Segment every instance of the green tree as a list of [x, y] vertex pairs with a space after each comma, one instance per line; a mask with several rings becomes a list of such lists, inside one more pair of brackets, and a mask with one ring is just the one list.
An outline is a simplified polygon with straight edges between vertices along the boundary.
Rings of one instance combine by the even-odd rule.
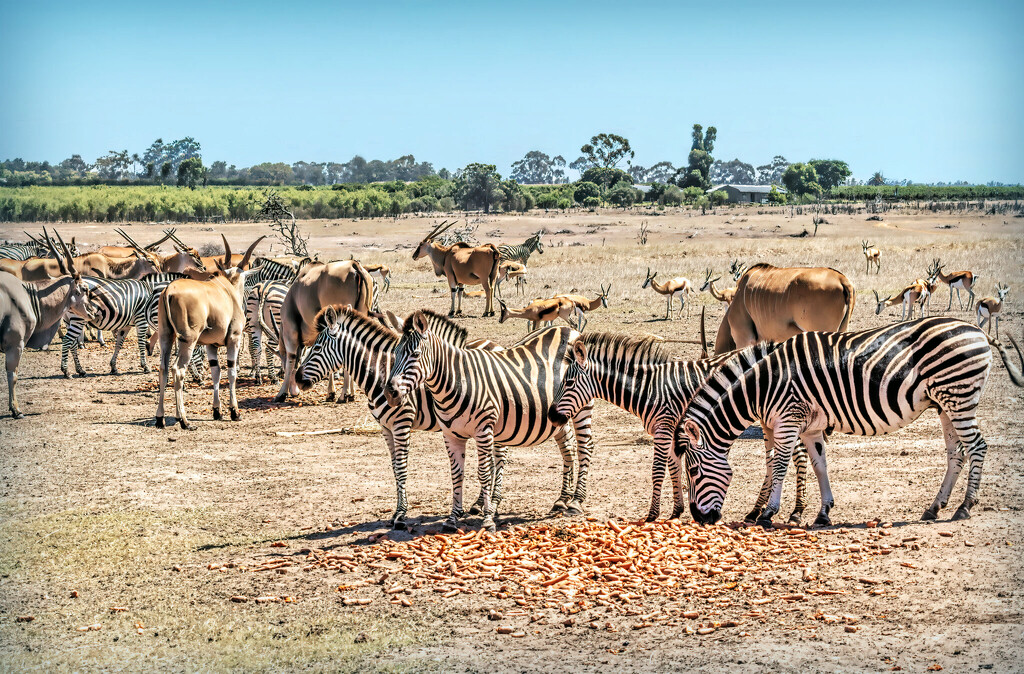
[[853, 173], [845, 161], [831, 159], [827, 160], [821, 160], [813, 159], [806, 163], [815, 169], [818, 177], [818, 182], [824, 190], [830, 190], [844, 182]]
[[768, 195], [768, 202], [771, 204], [780, 204], [784, 205], [786, 202], [786, 195], [778, 191], [777, 187], [773, 184]]
[[535, 150], [527, 153], [524, 158], [516, 162], [512, 166], [511, 178], [521, 184], [555, 184], [564, 182], [564, 171], [566, 163], [564, 158], [560, 156], [551, 157], [540, 151]]
[[185, 186], [190, 189], [194, 190], [199, 183], [205, 183], [206, 177], [206, 169], [203, 165], [200, 157], [191, 157], [179, 163], [177, 174], [177, 185], [180, 187]]
[[264, 185], [283, 185], [293, 182], [293, 171], [291, 166], [282, 162], [271, 163], [270, 161], [252, 166], [247, 170], [249, 184]]
[[722, 205], [727, 202], [728, 198], [728, 194], [723, 190], [719, 190], [710, 193], [709, 196], [712, 206], [717, 207]]
[[867, 184], [871, 186], [880, 186], [885, 184], [886, 180], [884, 176], [881, 172], [875, 172], [872, 177], [868, 180]]
[[709, 173], [714, 160], [712, 154], [717, 135], [717, 129], [713, 126], [708, 127], [705, 133], [701, 124], [693, 124], [692, 141], [687, 167], [677, 170], [676, 184], [681, 187], [698, 187], [705, 191], [710, 187]]
[[631, 148], [627, 138], [614, 134], [602, 133], [592, 137], [589, 143], [582, 146], [580, 150], [584, 157], [591, 165], [606, 168], [614, 168], [624, 159], [629, 163], [636, 153]]
[[496, 170], [496, 166], [478, 163], [471, 163], [463, 169], [455, 179], [455, 195], [461, 207], [465, 210], [481, 209], [486, 213], [490, 212], [491, 207], [501, 202], [504, 197], [504, 193], [501, 188], [501, 176]]
[[608, 201], [620, 207], [625, 208], [632, 205], [638, 201], [639, 191], [627, 183], [619, 183], [608, 193], [607, 197]]
[[507, 212], [527, 210], [526, 205], [526, 200], [522, 188], [514, 178], [500, 182], [500, 188], [503, 194], [502, 201], [502, 209]]
[[162, 163], [160, 171], [160, 175], [163, 182], [166, 182], [171, 174], [172, 166], [171, 162], [167, 161]]
[[660, 203], [670, 206], [677, 206], [682, 204], [684, 199], [684, 192], [678, 186], [672, 185], [666, 186], [659, 199]]
[[576, 202], [585, 205], [588, 198], [600, 198], [601, 190], [600, 186], [595, 183], [587, 181], [580, 181], [576, 183], [573, 197]]
[[617, 168], [597, 167], [593, 167], [586, 170], [581, 177], [581, 181], [595, 183], [605, 190], [611, 190], [620, 183], [633, 184], [633, 179], [629, 173]]
[[809, 194], [818, 195], [822, 192], [822, 188], [818, 180], [817, 174], [813, 166], [803, 163], [796, 163], [790, 165], [783, 174], [782, 181], [785, 186], [790, 193], [796, 195], [800, 195]]

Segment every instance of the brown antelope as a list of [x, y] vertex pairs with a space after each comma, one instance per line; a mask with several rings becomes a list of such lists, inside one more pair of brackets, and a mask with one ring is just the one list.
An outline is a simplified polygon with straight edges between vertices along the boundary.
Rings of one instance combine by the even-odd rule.
[[933, 295], [937, 288], [937, 268], [933, 265], [928, 268], [927, 278], [919, 278], [914, 281], [914, 285], [919, 286], [922, 290], [918, 302], [920, 309], [920, 316], [923, 317], [930, 313], [930, 302]]
[[897, 305], [902, 305], [901, 321], [913, 319], [914, 305], [922, 302], [922, 298], [925, 292], [927, 292], [926, 287], [915, 282], [894, 295], [882, 299], [875, 290], [874, 292], [876, 301], [876, 315], [879, 315], [886, 308]]
[[[114, 258], [98, 253], [88, 253], [74, 258], [75, 266], [80, 274], [110, 279], [140, 278], [148, 274], [160, 271], [160, 258], [150, 253], [137, 253], [132, 257]], [[0, 260], [0, 270], [9, 272], [24, 281], [40, 281], [61, 275], [59, 260], [52, 258], [32, 258], [24, 261]], [[66, 246], [58, 233], [57, 238]]]
[[1003, 307], [1004, 300], [1010, 288], [1006, 285], [997, 283], [996, 289], [997, 297], [986, 297], [978, 301], [976, 307], [976, 315], [979, 328], [984, 328], [985, 323], [989, 323], [988, 332], [991, 335], [992, 324], [995, 323], [996, 333], [996, 340], [999, 341], [999, 323], [1001, 319], [1000, 313]]
[[[164, 255], [151, 250], [152, 245], [143, 250], [128, 234], [121, 229], [114, 229], [118, 233], [132, 244], [132, 250], [136, 253], [149, 253], [159, 260], [163, 272], [186, 273], [190, 270], [197, 270], [204, 273], [208, 269], [195, 249], [184, 246], [176, 236], [173, 229], [165, 230], [165, 238], [171, 239], [176, 251], [174, 254]], [[212, 264], [209, 269], [217, 269]]]
[[57, 331], [65, 314], [69, 311], [88, 320], [93, 318], [93, 309], [89, 302], [88, 290], [82, 282], [72, 257], [63, 242], [64, 257], [57, 253], [51, 242], [47, 242], [59, 263], [61, 273], [58, 277], [38, 282], [23, 282], [11, 275], [0, 273], [0, 348], [5, 354], [10, 409], [13, 419], [23, 418], [16, 397], [17, 371], [25, 347], [40, 348], [48, 345]]
[[608, 308], [608, 298], [610, 291], [610, 284], [606, 289], [602, 283], [600, 293], [596, 298], [592, 299], [586, 298], [585, 296], [572, 294], [563, 294], [555, 295], [553, 299], [563, 298], [568, 299], [574, 303], [583, 312], [589, 312], [602, 307]]
[[123, 246], [114, 246], [110, 245], [100, 247], [97, 252], [101, 253], [110, 257], [129, 257], [134, 255], [136, 251], [141, 248], [149, 252], [158, 254], [157, 248], [165, 241], [170, 238], [170, 234], [165, 230], [164, 236], [151, 244], [144, 246], [140, 246], [133, 240], [120, 228], [115, 228], [115, 232], [125, 238], [131, 245], [127, 247]]
[[[362, 313], [370, 313], [373, 294], [373, 279], [357, 260], [327, 262], [311, 261], [301, 270], [285, 296], [281, 309], [278, 343], [279, 356], [284, 366], [284, 377], [275, 401], [282, 402], [289, 395], [298, 395], [299, 389], [293, 375], [303, 348], [313, 343], [317, 336], [316, 317], [323, 308], [330, 305], [349, 306]], [[343, 402], [354, 399], [354, 386], [351, 375], [346, 370], [343, 395], [338, 399]], [[328, 379], [328, 402], [336, 399], [333, 377]]]
[[970, 271], [958, 271], [947, 274], [943, 273], [944, 266], [939, 259], [935, 259], [934, 264], [937, 269], [937, 276], [939, 280], [948, 285], [950, 289], [949, 302], [947, 309], [948, 312], [951, 308], [953, 290], [956, 289], [956, 291], [961, 310], [964, 310], [961, 294], [961, 290], [966, 291], [969, 296], [969, 302], [966, 310], [970, 311], [975, 301], [975, 294], [973, 287], [975, 283], [980, 276], [975, 274]]
[[746, 270], [746, 267], [738, 259], [734, 259], [731, 263], [728, 271], [732, 276], [734, 281], [738, 282], [741, 277]]
[[525, 265], [519, 262], [509, 260], [500, 262], [498, 274], [495, 280], [495, 293], [498, 298], [502, 298], [501, 288], [501, 284], [508, 279], [514, 279], [515, 283], [515, 287], [518, 295], [525, 295], [526, 277], [527, 269]]
[[687, 319], [689, 316], [689, 308], [686, 303], [686, 299], [693, 289], [692, 283], [684, 277], [676, 277], [662, 284], [658, 284], [655, 280], [657, 272], [652, 273], [648, 267], [646, 279], [642, 285], [642, 289], [651, 286], [655, 292], [665, 296], [667, 301], [665, 320], [671, 320], [673, 300], [678, 298], [680, 302], [680, 313], [685, 306], [687, 313]]
[[[470, 248], [467, 244], [456, 244], [445, 246], [433, 240], [454, 225], [456, 221], [449, 223], [443, 222], [432, 230], [418, 245], [412, 255], [414, 261], [426, 256], [430, 257], [436, 276], [445, 276], [448, 282], [451, 294], [451, 307], [448, 316], [461, 315], [462, 286], [471, 285], [482, 285], [486, 296], [485, 317], [494, 315], [494, 287], [499, 267], [498, 263], [499, 255], [498, 249], [492, 243]], [[456, 308], [456, 296], [458, 296], [458, 308]]]
[[[528, 332], [534, 331], [540, 328], [542, 322], [550, 325], [556, 318], [561, 318], [573, 328], [582, 332], [582, 328], [576, 326], [583, 320], [583, 310], [573, 301], [565, 297], [557, 297], [550, 299], [536, 299], [522, 309], [509, 309], [503, 300], [499, 300], [500, 312], [499, 323], [503, 323], [510, 318], [517, 318], [529, 321]], [[569, 318], [576, 317], [577, 324], [573, 323]]]
[[712, 278], [713, 272], [709, 267], [705, 272], [705, 280], [699, 292], [709, 291], [714, 299], [727, 304], [731, 304], [736, 292], [736, 287], [726, 288], [720, 292], [716, 290], [714, 284], [722, 278], [720, 276]]
[[804, 331], [846, 331], [855, 305], [855, 290], [845, 275], [831, 268], [778, 268], [762, 262], [747, 269], [739, 281], [734, 299], [727, 309], [716, 338], [715, 355], [752, 345], [763, 340], [783, 341]]
[[862, 251], [866, 259], [867, 267], [866, 273], [870, 273], [870, 270], [873, 264], [875, 266], [877, 276], [880, 270], [880, 250], [876, 247], [865, 240], [862, 243]]
[[177, 419], [182, 429], [190, 430], [194, 427], [187, 420], [183, 391], [184, 381], [193, 350], [197, 344], [205, 345], [213, 383], [213, 420], [222, 419], [220, 403], [220, 369], [217, 357], [218, 346], [225, 346], [228, 375], [230, 419], [235, 422], [240, 418], [236, 396], [237, 358], [245, 322], [241, 291], [246, 273], [242, 270], [248, 263], [256, 246], [264, 236], [252, 243], [237, 266], [232, 265], [229, 245], [223, 234], [225, 254], [222, 260], [218, 260], [218, 269], [209, 280], [179, 279], [171, 282], [164, 291], [158, 305], [158, 337], [161, 351], [158, 396], [155, 424], [157, 428], [164, 428], [164, 400], [173, 344], [177, 341], [178, 355], [172, 371]]
[[383, 264], [365, 264], [361, 263], [363, 267], [375, 280], [380, 282], [382, 289], [385, 293], [390, 289], [390, 268]]

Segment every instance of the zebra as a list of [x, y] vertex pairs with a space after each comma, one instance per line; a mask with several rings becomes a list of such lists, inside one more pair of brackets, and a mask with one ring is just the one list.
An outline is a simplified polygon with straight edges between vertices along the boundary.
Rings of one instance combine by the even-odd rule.
[[[279, 325], [280, 305], [288, 288], [295, 279], [299, 271], [311, 261], [309, 257], [287, 264], [271, 259], [262, 257], [254, 260], [250, 274], [244, 279], [242, 295], [245, 299], [246, 326], [245, 331], [249, 333], [250, 354], [252, 359], [253, 375], [258, 385], [262, 380], [259, 364], [263, 348], [260, 335], [261, 325], [258, 312], [262, 310], [264, 296], [270, 284], [274, 284], [274, 289], [284, 287], [276, 306], [273, 335], [270, 342], [273, 346], [273, 351], [277, 351], [277, 326]], [[267, 365], [272, 381], [276, 381], [272, 368], [273, 352], [269, 350], [266, 355]], [[261, 330], [267, 330], [267, 325], [263, 324]]]
[[[278, 350], [278, 344], [281, 308], [291, 282], [279, 280], [259, 282], [250, 290], [246, 298], [247, 329], [250, 333], [250, 349], [252, 360], [252, 374], [257, 384], [262, 384], [262, 375], [260, 361], [265, 349], [266, 362], [271, 382], [277, 382], [276, 372], [273, 366], [273, 359]], [[266, 336], [266, 345], [262, 342]]]
[[[635, 339], [627, 336], [604, 333], [590, 333], [573, 343], [572, 356], [549, 411], [549, 418], [556, 423], [563, 422], [584, 405], [599, 397], [637, 416], [654, 440], [655, 450], [652, 471], [652, 498], [646, 522], [659, 518], [662, 486], [667, 462], [673, 485], [674, 499], [672, 518], [679, 518], [686, 511], [686, 496], [682, 488], [680, 465], [674, 452], [677, 429], [689, 402], [708, 378], [718, 367], [733, 367], [744, 371], [770, 352], [771, 344], [764, 343], [715, 357], [689, 361], [668, 358], [657, 338]], [[806, 453], [799, 453], [795, 458], [797, 465], [797, 505], [790, 521], [798, 521], [805, 507]]]
[[34, 243], [17, 244], [16, 242], [8, 244], [0, 245], [0, 259], [6, 259], [18, 261], [24, 261], [34, 257], [44, 257], [50, 254], [45, 248]]
[[[463, 349], [441, 339], [431, 327], [426, 314], [418, 311], [406, 318], [401, 338], [394, 349], [394, 358], [384, 392], [389, 403], [397, 405], [420, 386], [424, 386], [432, 395], [451, 464], [454, 503], [443, 528], [453, 531], [463, 514], [462, 497], [466, 441], [471, 437], [476, 441], [483, 496], [483, 528], [494, 532], [496, 501], [492, 496], [501, 493], [506, 448], [532, 446], [553, 437], [561, 448], [582, 426], [589, 435], [592, 407], [583, 408], [571, 424], [556, 424], [548, 419], [547, 414], [554, 392], [564, 373], [568, 348], [581, 334], [568, 327], [549, 328], [534, 333], [516, 346], [500, 353]], [[581, 450], [579, 473], [573, 505], [579, 511], [585, 495], [590, 450], [589, 446], [585, 453]], [[563, 494], [566, 479], [563, 472]]]
[[[967, 456], [971, 462], [965, 500], [953, 516], [954, 520], [969, 518], [971, 507], [977, 503], [982, 466], [987, 446], [978, 427], [976, 412], [992, 363], [990, 341], [979, 328], [954, 318], [930, 317], [876, 329], [849, 333], [810, 332], [791, 337], [744, 374], [723, 368], [709, 380], [689, 405], [677, 442], [677, 453], [684, 455], [689, 475], [689, 502], [694, 519], [701, 523], [717, 522], [731, 477], [727, 454], [732, 443], [754, 421], [762, 422], [768, 454], [766, 474], [771, 476], [770, 497], [756, 522], [767, 527], [779, 509], [784, 476], [793, 448], [801, 441], [807, 448], [819, 485], [823, 505], [814, 524], [828, 525], [834, 501], [828, 481], [824, 437], [834, 431], [863, 436], [886, 434], [909, 424], [930, 407], [937, 407], [946, 444], [947, 468], [937, 497], [921, 518], [932, 521], [946, 504]], [[1014, 384], [1024, 387], [1024, 378], [1001, 345], [996, 344]], [[763, 487], [760, 502], [767, 496]]]
[[504, 261], [516, 261], [526, 265], [532, 252], [536, 251], [540, 254], [543, 254], [543, 247], [540, 236], [540, 231], [531, 236], [522, 244], [515, 245], [507, 244], [498, 245], [499, 259], [499, 264]]
[[81, 280], [90, 289], [90, 302], [94, 311], [93, 318], [89, 321], [77, 315], [71, 315], [61, 345], [61, 371], [66, 379], [71, 377], [68, 368], [68, 355], [72, 353], [77, 375], [85, 377], [87, 373], [80, 363], [78, 352], [81, 338], [87, 324], [95, 327], [98, 332], [109, 330], [115, 332], [115, 345], [110, 361], [110, 374], [118, 374], [117, 359], [129, 328], [134, 325], [137, 334], [141, 371], [148, 373], [150, 369], [146, 361], [147, 328], [145, 318], [145, 307], [152, 293], [151, 287], [144, 281], [132, 279], [104, 279], [85, 275]]
[[[399, 339], [396, 333], [350, 307], [327, 306], [316, 316], [317, 336], [295, 373], [300, 390], [307, 390], [342, 367], [350, 371], [358, 386], [367, 394], [369, 411], [382, 428], [382, 433], [389, 449], [397, 488], [397, 505], [392, 520], [393, 529], [405, 529], [408, 506], [406, 487], [409, 439], [412, 430], [437, 431], [441, 429], [430, 393], [422, 386], [401, 405], [392, 407], [384, 396], [385, 378], [392, 361], [392, 353]], [[466, 341], [466, 332], [433, 312], [424, 311], [431, 328], [443, 340], [459, 346], [497, 351], [504, 348], [488, 340]], [[573, 495], [563, 488], [562, 499], [567, 503]]]

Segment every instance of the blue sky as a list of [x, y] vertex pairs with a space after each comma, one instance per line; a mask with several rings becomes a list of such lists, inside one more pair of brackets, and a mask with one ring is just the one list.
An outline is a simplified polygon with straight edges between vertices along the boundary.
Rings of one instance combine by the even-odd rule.
[[715, 157], [763, 164], [779, 153], [791, 161], [825, 157], [845, 158], [860, 179], [879, 169], [890, 179], [1024, 182], [1024, 2], [761, 3], [605, 2], [238, 2], [0, 2], [0, 43], [5, 46], [0, 78], [0, 157], [58, 161], [76, 152], [90, 161], [112, 149], [144, 150], [155, 138], [197, 137], [207, 164], [219, 158], [242, 167], [262, 161], [345, 161], [355, 154], [387, 160], [407, 153], [451, 170], [474, 161], [494, 163], [507, 175], [511, 163], [533, 148], [574, 159], [592, 134], [607, 131], [628, 136], [642, 166], [664, 160], [684, 164], [693, 122], [719, 128]]

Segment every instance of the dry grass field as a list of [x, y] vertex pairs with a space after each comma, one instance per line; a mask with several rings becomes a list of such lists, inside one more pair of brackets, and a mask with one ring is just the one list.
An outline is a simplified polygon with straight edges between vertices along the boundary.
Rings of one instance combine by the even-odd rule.
[[[949, 523], [952, 506], [933, 525], [918, 521], [937, 490], [946, 464], [938, 419], [931, 411], [899, 434], [877, 438], [834, 437], [828, 447], [837, 525], [818, 535], [823, 545], [838, 546], [805, 569], [781, 561], [715, 598], [646, 596], [636, 605], [650, 617], [663, 610], [675, 617], [645, 621], [617, 606], [589, 606], [568, 626], [557, 601], [518, 611], [517, 588], [486, 580], [466, 582], [455, 596], [410, 587], [411, 606], [396, 605], [374, 582], [381, 568], [251, 571], [271, 558], [363, 551], [388, 530], [395, 492], [386, 446], [379, 435], [278, 436], [277, 431], [360, 428], [372, 422], [361, 395], [350, 404], [325, 403], [322, 386], [280, 406], [269, 403], [277, 387], [253, 385], [243, 356], [240, 423], [211, 421], [209, 383], [186, 391], [195, 431], [153, 429], [156, 373], [141, 375], [133, 342], [122, 352], [120, 377], [107, 374], [108, 347], [91, 343], [80, 353], [91, 377], [61, 379], [58, 347], [25, 355], [19, 389], [25, 420], [0, 417], [0, 671], [32, 670], [595, 671], [695, 670], [710, 671], [1019, 671], [1024, 660], [1024, 391], [1014, 388], [997, 356], [979, 414], [989, 447], [979, 504], [970, 520]], [[872, 289], [889, 295], [924, 273], [933, 258], [981, 275], [979, 296], [993, 294], [996, 280], [1011, 285], [1001, 331], [1020, 336], [1024, 317], [1023, 220], [966, 213], [891, 213], [877, 223], [863, 215], [828, 215], [816, 238], [792, 236], [812, 227], [811, 216], [747, 206], [702, 216], [692, 211], [579, 213], [517, 216], [470, 216], [481, 240], [518, 243], [543, 228], [544, 253], [530, 260], [528, 297], [572, 290], [589, 294], [611, 282], [610, 307], [591, 313], [587, 330], [694, 340], [704, 305], [711, 340], [725, 309], [706, 293], [694, 296], [691, 317], [664, 321], [665, 298], [640, 288], [648, 266], [662, 277], [684, 275], [700, 285], [705, 267], [723, 273], [731, 260], [837, 267], [858, 289], [853, 330], [898, 320], [898, 308], [876, 317]], [[446, 312], [450, 295], [424, 260], [412, 262], [410, 249], [438, 218], [304, 222], [311, 248], [324, 256], [388, 263], [395, 278], [381, 304], [403, 315], [421, 306]], [[650, 496], [651, 444], [637, 419], [599, 400], [595, 412], [595, 448], [587, 515], [596, 523], [643, 518]], [[498, 528], [543, 525], [558, 531], [571, 520], [547, 515], [559, 487], [560, 459], [553, 443], [511, 452]], [[449, 511], [451, 482], [440, 435], [414, 434], [409, 484], [411, 532], [387, 534], [390, 541], [411, 541], [436, 528]], [[736, 476], [726, 502], [725, 522], [740, 521], [752, 503], [763, 474], [763, 442], [753, 438], [739, 440], [730, 454]], [[264, 224], [179, 225], [178, 236], [195, 246], [217, 242], [222, 231], [240, 248], [267, 229]], [[479, 318], [484, 300], [472, 297], [465, 308], [470, 335], [511, 343], [526, 333], [523, 322]], [[113, 243], [117, 237], [103, 225], [60, 225], [61, 234], [87, 244]], [[861, 240], [882, 248], [881, 274], [866, 275]], [[238, 595], [288, 597], [295, 601], [231, 602]], [[128, 231], [149, 241], [159, 226], [135, 224]], [[471, 449], [466, 493], [476, 494], [475, 457]], [[696, 346], [670, 342], [672, 353], [695, 358]], [[941, 285], [931, 309], [944, 312], [949, 290]], [[0, 238], [20, 238], [21, 224], [3, 224]], [[651, 226], [647, 245], [635, 241], [642, 220]], [[966, 482], [962, 475], [950, 503], [959, 504]], [[523, 631], [520, 638], [496, 632], [498, 625]], [[783, 513], [794, 498], [791, 481], [786, 484]], [[526, 304], [508, 285], [509, 305]], [[954, 301], [952, 315], [974, 321]], [[819, 502], [812, 479], [809, 514]], [[480, 518], [468, 517], [466, 531], [475, 530]], [[711, 634], [688, 634], [702, 624]]]

